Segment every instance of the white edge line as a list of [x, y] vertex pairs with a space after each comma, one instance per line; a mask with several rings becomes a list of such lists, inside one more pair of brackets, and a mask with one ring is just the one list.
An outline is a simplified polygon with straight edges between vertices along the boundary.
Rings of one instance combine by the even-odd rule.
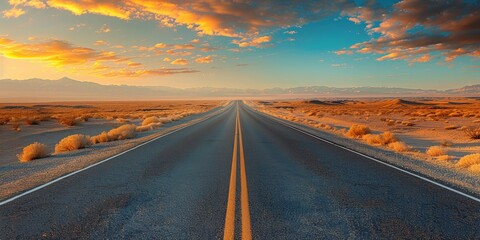
[[0, 206], [4, 205], [17, 199], [44, 188], [54, 183], [62, 180], [91, 168], [113, 159], [129, 152], [159, 139], [169, 135], [186, 128], [198, 124], [207, 120], [224, 112], [227, 108], [223, 109], [225, 110], [220, 110], [220, 113], [209, 116], [197, 122], [192, 123], [159, 136], [124, 151], [100, 161], [93, 164], [87, 166], [83, 168], [67, 174], [50, 181], [39, 186], [33, 188], [13, 197], [7, 199], [1, 202], [0, 201]]
[[[371, 160], [382, 164], [392, 168], [420, 179], [433, 184], [440, 187], [458, 194], [480, 203], [480, 199], [474, 196], [468, 194], [435, 181], [414, 173], [393, 165], [372, 157], [351, 149], [326, 139], [317, 136], [313, 134], [300, 129], [289, 123], [284, 122], [284, 120], [278, 119], [254, 109], [256, 112], [260, 113], [265, 116], [280, 123], [281, 124], [297, 131], [314, 138], [330, 144], [361, 156]], [[249, 107], [252, 109], [254, 108]]]

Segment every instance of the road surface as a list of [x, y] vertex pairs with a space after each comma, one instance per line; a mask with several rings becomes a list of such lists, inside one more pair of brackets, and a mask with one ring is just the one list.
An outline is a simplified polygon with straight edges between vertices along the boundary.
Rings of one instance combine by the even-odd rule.
[[63, 239], [73, 238], [102, 239], [219, 239], [225, 238], [246, 239], [316, 239], [427, 238], [480, 238], [480, 203], [474, 200], [304, 134], [256, 112], [241, 102], [233, 102], [226, 110], [207, 120], [142, 146], [101, 164], [76, 174], [0, 206], [0, 239], [30, 238]]

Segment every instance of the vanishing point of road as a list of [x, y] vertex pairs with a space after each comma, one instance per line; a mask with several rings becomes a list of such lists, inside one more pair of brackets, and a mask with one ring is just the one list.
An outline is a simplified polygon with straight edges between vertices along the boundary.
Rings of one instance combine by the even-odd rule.
[[400, 238], [443, 239], [480, 239], [480, 202], [349, 151], [323, 141], [286, 126], [273, 118], [263, 115], [237, 100], [213, 117], [134, 149], [103, 163], [39, 189], [0, 206], [0, 239], [232, 239], [396, 239]]

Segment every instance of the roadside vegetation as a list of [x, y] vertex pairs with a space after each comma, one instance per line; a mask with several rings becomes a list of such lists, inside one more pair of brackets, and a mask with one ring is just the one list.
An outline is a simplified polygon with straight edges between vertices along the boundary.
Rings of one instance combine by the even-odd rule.
[[416, 159], [424, 160], [458, 169], [477, 173], [480, 166], [475, 164], [467, 167], [465, 162], [475, 162], [480, 155], [480, 101], [476, 99], [458, 98], [453, 99], [445, 98], [424, 98], [420, 99], [382, 99], [338, 100], [250, 101], [249, 104], [258, 110], [283, 119], [303, 124], [373, 146], [410, 156]]
[[77, 105], [73, 104], [63, 105], [45, 105], [7, 106], [0, 105], [0, 113], [7, 113], [0, 118], [0, 125], [10, 125], [13, 131], [21, 131], [21, 121], [30, 129], [35, 125], [40, 125], [46, 121], [56, 121], [59, 127], [64, 127], [68, 128], [78, 126], [93, 119], [100, 120], [114, 124], [127, 123], [92, 136], [81, 134], [75, 134], [65, 137], [55, 144], [53, 152], [49, 152], [47, 144], [36, 142], [25, 147], [21, 153], [17, 155], [19, 161], [26, 162], [55, 155], [90, 147], [96, 144], [100, 144], [113, 141], [118, 141], [135, 138], [138, 133], [154, 130], [169, 122], [176, 121], [191, 115], [197, 114], [208, 111], [223, 103], [220, 101], [197, 101], [187, 102], [161, 101], [163, 102], [134, 103], [130, 102], [122, 103], [93, 103], [90, 105]]

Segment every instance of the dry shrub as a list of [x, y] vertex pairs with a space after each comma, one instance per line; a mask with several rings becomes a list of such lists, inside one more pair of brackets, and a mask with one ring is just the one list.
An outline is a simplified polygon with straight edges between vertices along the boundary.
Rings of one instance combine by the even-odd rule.
[[388, 147], [396, 152], [404, 152], [409, 151], [410, 147], [406, 144], [404, 142], [398, 141], [397, 142], [393, 142], [389, 144], [388, 143]]
[[473, 172], [480, 173], [480, 164], [473, 164], [475, 165], [472, 165], [467, 169]]
[[135, 131], [136, 127], [134, 124], [126, 124], [111, 130], [108, 133], [108, 137], [110, 141], [121, 140], [133, 138], [135, 137], [136, 133]]
[[452, 160], [452, 157], [448, 155], [440, 155], [442, 156], [438, 156], [437, 159], [441, 161], [448, 161]]
[[346, 134], [346, 136], [353, 138], [358, 138], [370, 133], [371, 131], [368, 126], [357, 124], [353, 124], [350, 128]]
[[462, 168], [468, 168], [474, 165], [480, 164], [480, 153], [476, 153], [474, 154], [470, 154], [463, 157], [456, 163], [456, 166]]
[[25, 124], [28, 125], [39, 125], [40, 121], [40, 120], [36, 118], [30, 117], [31, 118], [26, 118], [25, 120]]
[[450, 126], [445, 126], [444, 129], [447, 130], [454, 130], [459, 128], [459, 126], [455, 125], [448, 125]]
[[12, 123], [11, 127], [12, 129], [13, 130], [19, 132], [21, 131], [20, 124], [18, 123]]
[[6, 118], [0, 118], [0, 125], [4, 125], [8, 123], [10, 120], [8, 117]]
[[381, 145], [383, 144], [383, 140], [380, 135], [374, 134], [367, 134], [362, 136], [362, 140], [366, 142], [371, 145]]
[[116, 121], [120, 123], [126, 123], [130, 121], [124, 118], [116, 118]]
[[160, 127], [162, 124], [163, 123], [167, 121], [162, 118], [159, 118], [155, 116], [151, 116], [153, 117], [148, 117], [144, 119], [141, 126], [136, 127], [136, 131], [139, 132], [147, 131]]
[[89, 136], [86, 136], [82, 134], [75, 134], [64, 138], [57, 144], [55, 146], [55, 153], [59, 153], [64, 152], [76, 150], [80, 149], [85, 148], [91, 145], [91, 140]]
[[445, 147], [449, 147], [453, 146], [453, 142], [446, 140], [442, 140], [440, 143], [441, 146]]
[[151, 130], [153, 130], [153, 127], [151, 125], [147, 125], [145, 126], [137, 126], [135, 130], [137, 132], [143, 132]]
[[112, 141], [128, 139], [133, 138], [136, 136], [136, 126], [133, 124], [126, 124], [111, 130], [107, 133], [105, 131], [98, 135], [91, 137], [92, 141], [92, 143], [99, 143]]
[[17, 156], [18, 160], [22, 162], [27, 162], [36, 159], [43, 158], [47, 156], [48, 156], [47, 150], [47, 146], [45, 144], [41, 144], [41, 143], [36, 142], [34, 143], [29, 145], [23, 148], [23, 151], [19, 154]]
[[74, 117], [62, 117], [64, 118], [60, 118], [59, 117], [58, 122], [61, 124], [65, 126], [74, 126], [78, 124], [78, 120]]
[[388, 131], [381, 134], [367, 134], [362, 137], [362, 139], [371, 145], [387, 145], [394, 142], [396, 142], [399, 140], [390, 132]]
[[447, 150], [446, 152], [442, 147], [438, 146], [432, 146], [428, 148], [426, 152], [429, 156], [434, 157], [442, 156], [447, 154]]
[[480, 127], [467, 127], [463, 129], [463, 130], [467, 136], [468, 136], [472, 139], [480, 139]]
[[109, 141], [108, 137], [108, 133], [104, 131], [103, 132], [95, 136], [92, 136], [91, 139], [92, 143], [95, 144], [100, 143], [107, 142]]
[[402, 121], [401, 124], [407, 126], [414, 126], [415, 124], [411, 122], [407, 121]]
[[149, 125], [153, 123], [159, 123], [160, 121], [160, 119], [159, 118], [155, 116], [150, 116], [152, 117], [148, 117], [144, 119], [141, 125], [144, 126]]

